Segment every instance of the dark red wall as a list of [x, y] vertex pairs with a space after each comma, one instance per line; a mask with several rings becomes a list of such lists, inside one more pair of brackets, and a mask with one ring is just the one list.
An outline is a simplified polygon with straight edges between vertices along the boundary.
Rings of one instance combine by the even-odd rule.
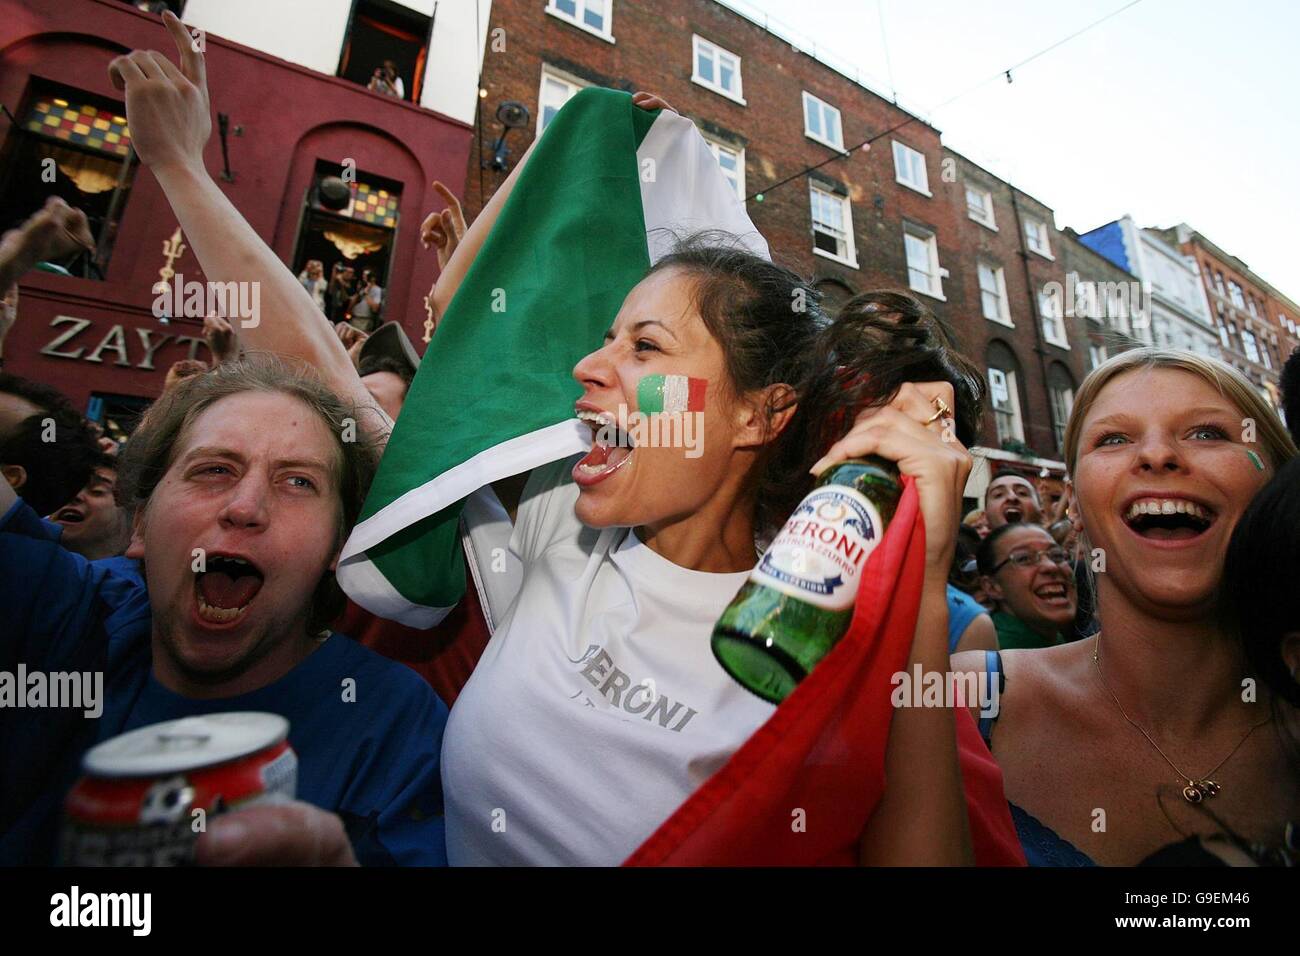
[[[396, 245], [389, 278], [386, 317], [402, 321], [418, 348], [423, 350], [423, 297], [437, 276], [436, 258], [418, 245], [417, 230], [424, 213], [440, 204], [429, 184], [437, 178], [461, 195], [472, 131], [466, 124], [209, 35], [206, 56], [215, 130], [205, 153], [206, 166], [231, 200], [284, 262], [292, 258], [304, 196], [317, 160], [355, 159], [358, 171], [401, 182], [402, 189]], [[5, 370], [59, 386], [82, 408], [92, 392], [156, 396], [169, 363], [189, 355], [190, 343], [168, 340], [154, 354], [152, 370], [138, 368], [146, 353], [136, 328], [148, 330], [154, 343], [163, 335], [199, 337], [202, 327], [185, 319], [162, 325], [151, 313], [152, 287], [163, 264], [163, 245], [178, 225], [149, 170], [138, 167], [104, 282], [33, 273], [21, 283], [19, 321], [5, 345]], [[107, 65], [115, 56], [136, 47], [171, 52], [173, 45], [159, 18], [109, 0], [62, 0], [34, 10], [17, 0], [0, 0], [0, 101], [15, 110], [24, 102], [33, 77], [122, 101], [108, 80]], [[39, 350], [72, 325], [50, 326], [60, 314], [90, 320], [92, 324], [60, 350], [86, 349], [79, 360], [42, 355]], [[130, 367], [119, 366], [116, 352], [105, 351], [98, 364], [85, 359], [116, 324], [124, 325]], [[235, 183], [221, 181], [222, 160], [215, 113], [228, 113], [232, 130], [228, 147]], [[174, 267], [188, 279], [202, 275], [189, 247]]]

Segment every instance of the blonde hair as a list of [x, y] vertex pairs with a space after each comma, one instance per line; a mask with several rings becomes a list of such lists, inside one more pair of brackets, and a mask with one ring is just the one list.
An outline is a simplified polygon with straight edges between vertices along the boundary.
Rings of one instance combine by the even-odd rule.
[[1143, 347], [1116, 355], [1091, 372], [1079, 387], [1064, 435], [1063, 448], [1068, 474], [1074, 475], [1084, 421], [1099, 395], [1112, 380], [1131, 371], [1150, 369], [1174, 369], [1195, 375], [1209, 384], [1238, 408], [1246, 418], [1254, 419], [1259, 446], [1275, 470], [1297, 455], [1297, 446], [1277, 414], [1241, 373], [1221, 361], [1183, 350]]

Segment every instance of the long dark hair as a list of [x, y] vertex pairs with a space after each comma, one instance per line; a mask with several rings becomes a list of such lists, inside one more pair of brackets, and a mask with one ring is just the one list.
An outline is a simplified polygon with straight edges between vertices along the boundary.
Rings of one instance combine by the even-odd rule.
[[1286, 634], [1300, 631], [1300, 598], [1295, 587], [1300, 580], [1300, 458], [1293, 458], [1279, 469], [1270, 482], [1257, 493], [1236, 524], [1226, 552], [1219, 605], [1224, 624], [1239, 635], [1252, 672], [1282, 699], [1300, 708], [1300, 685], [1284, 664], [1281, 652], [1282, 641]]
[[833, 320], [822, 310], [820, 293], [798, 274], [740, 247], [736, 241], [712, 232], [684, 239], [651, 270], [679, 269], [695, 279], [694, 304], [709, 331], [721, 343], [732, 388], [738, 395], [784, 383], [792, 392], [773, 391], [769, 400], [768, 419], [794, 405], [795, 410], [785, 428], [762, 451], [756, 471], [757, 508], [754, 523], [761, 534], [785, 521], [813, 484], [807, 468], [851, 428], [855, 415], [862, 409], [888, 403], [906, 382], [948, 381], [956, 395], [955, 428], [957, 439], [968, 446], [977, 438], [985, 389], [979, 370], [957, 353], [935, 317], [918, 300], [899, 292], [870, 292], [851, 299]]

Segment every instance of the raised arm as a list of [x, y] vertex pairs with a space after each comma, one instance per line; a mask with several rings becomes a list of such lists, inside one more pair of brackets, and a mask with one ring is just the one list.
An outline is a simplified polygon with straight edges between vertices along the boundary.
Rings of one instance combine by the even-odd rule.
[[179, 52], [180, 68], [160, 53], [138, 50], [114, 59], [108, 68], [113, 84], [124, 91], [133, 144], [143, 164], [150, 168], [161, 185], [185, 235], [211, 282], [259, 282], [260, 314], [238, 330], [247, 347], [303, 361], [315, 367], [334, 391], [357, 404], [366, 427], [383, 434], [392, 424], [364, 388], [337, 336], [321, 316], [310, 294], [251, 227], [209, 175], [203, 163], [203, 150], [212, 129], [204, 58], [180, 20], [168, 11], [162, 16]]
[[[444, 266], [434, 287], [432, 301], [436, 314], [440, 317], [445, 314], [450, 303], [492, 228], [531, 155], [536, 142], [534, 141], [471, 225], [465, 229], [449, 259]], [[422, 233], [433, 229], [431, 214], [422, 228]]]
[[[901, 473], [914, 477], [925, 529], [925, 573], [918, 618], [906, 671], [946, 675], [949, 670], [946, 587], [961, 507], [961, 494], [971, 467], [971, 456], [958, 442], [945, 440], [948, 419], [931, 415], [936, 407], [950, 409], [956, 404], [952, 386], [944, 381], [906, 384], [888, 406], [860, 412], [853, 427], [811, 470], [817, 474], [834, 462], [876, 454], [896, 462]], [[960, 865], [974, 863], [952, 710], [946, 707], [901, 707], [894, 712], [887, 740], [885, 758], [885, 791], [861, 838], [860, 862], [865, 865]]]

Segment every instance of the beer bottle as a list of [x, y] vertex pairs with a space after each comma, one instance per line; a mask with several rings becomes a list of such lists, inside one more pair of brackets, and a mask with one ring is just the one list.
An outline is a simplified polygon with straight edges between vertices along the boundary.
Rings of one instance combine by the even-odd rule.
[[744, 687], [768, 701], [779, 704], [828, 652], [848, 628], [866, 559], [880, 541], [895, 511], [902, 489], [896, 464], [874, 456], [844, 461], [825, 469], [812, 489], [778, 533], [747, 580], [715, 625], [711, 641], [713, 653], [724, 669]]

